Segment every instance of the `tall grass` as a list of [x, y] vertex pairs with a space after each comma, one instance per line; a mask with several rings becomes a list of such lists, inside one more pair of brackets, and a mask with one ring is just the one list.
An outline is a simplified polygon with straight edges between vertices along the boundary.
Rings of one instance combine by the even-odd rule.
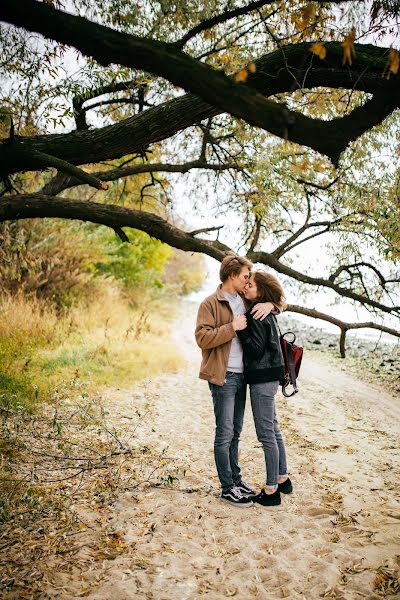
[[45, 400], [57, 389], [78, 381], [90, 391], [101, 386], [109, 385], [128, 386], [136, 380], [165, 371], [176, 370], [183, 360], [169, 337], [169, 325], [166, 319], [167, 312], [162, 302], [144, 297], [133, 308], [118, 288], [100, 283], [93, 290], [91, 299], [82, 299], [61, 315], [49, 304], [43, 301], [18, 297], [3, 298], [0, 302], [0, 405], [4, 408], [19, 408], [32, 409], [37, 401]]

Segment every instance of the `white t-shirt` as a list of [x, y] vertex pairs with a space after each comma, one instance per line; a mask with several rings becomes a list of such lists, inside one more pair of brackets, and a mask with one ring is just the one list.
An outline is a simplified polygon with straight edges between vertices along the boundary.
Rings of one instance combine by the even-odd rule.
[[[232, 342], [228, 362], [227, 370], [238, 373], [243, 373], [244, 368], [243, 363], [243, 353], [242, 346], [238, 337], [236, 335], [232, 340]], [[233, 315], [244, 314], [246, 310], [244, 303], [241, 297], [238, 293], [234, 295], [224, 292], [224, 296], [229, 302]]]

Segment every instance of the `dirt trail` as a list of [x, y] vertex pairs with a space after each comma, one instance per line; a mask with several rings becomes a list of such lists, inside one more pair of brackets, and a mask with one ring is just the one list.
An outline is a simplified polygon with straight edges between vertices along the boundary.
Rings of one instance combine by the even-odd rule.
[[[301, 393], [287, 401], [279, 393], [278, 410], [282, 429], [286, 439], [290, 472], [296, 490], [279, 507], [242, 509], [230, 507], [220, 501], [212, 451], [214, 422], [208, 385], [197, 378], [199, 351], [193, 342], [194, 310], [189, 304], [175, 334], [188, 364], [182, 371], [136, 385], [134, 390], [109, 390], [108, 401], [116, 421], [132, 407], [150, 403], [154, 410], [152, 423], [138, 434], [143, 442], [162, 450], [188, 469], [169, 487], [159, 488], [144, 486], [121, 495], [108, 514], [106, 523], [94, 514], [91, 523], [98, 528], [106, 526], [122, 537], [124, 550], [113, 560], [99, 560], [90, 544], [78, 551], [73, 571], [48, 573], [49, 597], [67, 599], [81, 597], [109, 600], [184, 600], [205, 597], [219, 599], [230, 597], [267, 599], [284, 598], [308, 600], [322, 597], [350, 599], [383, 597], [377, 593], [385, 589], [388, 597], [395, 597], [396, 583], [393, 576], [400, 563], [400, 506], [398, 490], [400, 463], [398, 450], [399, 430], [399, 406], [396, 399], [330, 365], [326, 358], [307, 354], [300, 379]], [[248, 404], [241, 444], [241, 464], [244, 478], [257, 487], [264, 479], [263, 454], [255, 435], [250, 406]]]

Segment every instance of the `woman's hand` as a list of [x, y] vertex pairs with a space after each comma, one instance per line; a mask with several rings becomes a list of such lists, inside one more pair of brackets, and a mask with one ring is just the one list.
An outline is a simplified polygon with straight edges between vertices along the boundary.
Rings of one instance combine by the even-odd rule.
[[264, 303], [258, 303], [252, 308], [251, 313], [254, 319], [258, 320], [262, 320], [272, 312], [275, 308], [274, 304], [270, 302], [266, 302]]

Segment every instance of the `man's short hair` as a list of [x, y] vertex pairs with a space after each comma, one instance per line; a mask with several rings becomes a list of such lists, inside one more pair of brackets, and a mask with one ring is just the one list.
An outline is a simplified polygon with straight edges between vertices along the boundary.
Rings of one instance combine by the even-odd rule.
[[229, 252], [222, 261], [220, 269], [220, 278], [221, 282], [225, 282], [231, 275], [239, 275], [243, 267], [248, 267], [251, 271], [252, 263], [247, 258], [236, 255], [234, 252]]

